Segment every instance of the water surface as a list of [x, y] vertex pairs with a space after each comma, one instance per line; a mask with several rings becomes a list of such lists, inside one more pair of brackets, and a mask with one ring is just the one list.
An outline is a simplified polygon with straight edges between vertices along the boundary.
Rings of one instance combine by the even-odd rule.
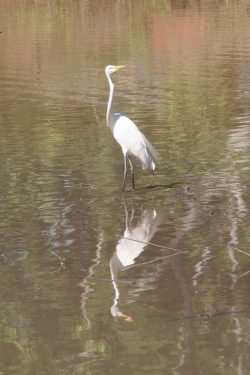
[[[250, 7], [247, 1], [92, 1], [1, 1], [0, 6], [0, 182], [0, 279], [1, 307], [0, 374], [7, 374], [185, 374], [240, 374], [248, 374], [250, 366], [249, 347], [250, 323], [249, 279], [250, 275], [249, 249], [250, 159]], [[136, 163], [136, 191], [132, 194], [129, 179], [125, 196], [121, 193], [123, 166], [122, 154], [105, 123], [108, 87], [103, 68], [108, 64], [123, 64], [128, 66], [113, 77], [116, 85], [115, 108], [133, 119], [158, 150], [161, 157], [154, 174], [144, 173]]]

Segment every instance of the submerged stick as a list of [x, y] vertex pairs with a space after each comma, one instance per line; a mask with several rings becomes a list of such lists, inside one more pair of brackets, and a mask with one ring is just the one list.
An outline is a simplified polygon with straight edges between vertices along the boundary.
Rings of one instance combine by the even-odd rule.
[[[237, 248], [238, 247], [233, 247], [233, 249], [241, 253], [250, 257], [250, 254], [244, 251]], [[249, 272], [250, 274], [250, 270], [249, 270], [244, 273], [234, 278], [237, 279], [238, 279], [248, 274]]]
[[59, 264], [60, 264], [58, 268], [59, 269], [57, 269], [50, 274], [52, 274], [56, 272], [58, 272], [63, 268], [64, 270], [65, 266], [65, 258], [63, 257], [61, 257], [54, 252], [55, 251], [50, 250], [48, 251], [59, 259]]
[[[218, 311], [212, 312], [206, 312], [196, 313], [189, 315], [184, 315], [180, 317], [172, 318], [164, 320], [170, 322], [174, 321], [178, 321], [190, 319], [197, 319], [210, 318], [214, 318], [220, 316], [233, 314], [248, 313], [250, 312], [250, 311], [247, 307], [246, 309], [238, 310]], [[156, 315], [155, 317], [158, 319], [166, 316], [164, 315], [160, 314], [162, 315]]]
[[[153, 263], [163, 259], [180, 255], [185, 252], [177, 252], [174, 254], [168, 255], [161, 257], [157, 257], [157, 258], [150, 261], [143, 262], [141, 263], [133, 264], [124, 268], [125, 269], [121, 269], [120, 272], [126, 271], [129, 269], [136, 267]], [[114, 279], [102, 278], [100, 278], [92, 276], [87, 276], [86, 279], [91, 279], [99, 281], [109, 282], [113, 282], [114, 280]], [[135, 281], [131, 280], [121, 280], [115, 279], [115, 280], [116, 283], [127, 284], [131, 284]]]
[[[85, 280], [86, 279], [89, 279], [98, 281], [103, 282], [111, 282], [115, 281], [113, 279], [103, 278], [96, 277], [92, 276], [86, 276]], [[125, 284], [131, 284], [134, 282], [130, 280], [116, 280], [115, 279], [116, 283]]]
[[233, 247], [233, 249], [237, 251], [250, 257], [250, 254], [244, 251], [237, 248], [238, 247]]
[[120, 272], [125, 271], [131, 268], [138, 267], [142, 265], [145, 265], [153, 263], [158, 261], [164, 259], [171, 257], [177, 256], [186, 253], [184, 252], [178, 251], [177, 250], [175, 254], [168, 255], [161, 257], [157, 257], [157, 258], [150, 261], [143, 262], [135, 264], [128, 266], [120, 271]]
[[150, 245], [155, 247], [162, 248], [168, 250], [174, 251], [180, 253], [185, 253], [188, 251], [184, 251], [169, 247], [168, 247], [161, 245], [156, 244], [149, 242], [147, 242], [143, 241], [130, 238], [118, 235], [116, 235], [116, 237], [123, 238], [127, 240], [128, 240], [140, 243], [147, 245]]
[[236, 277], [235, 278], [235, 279], [239, 279], [239, 278], [243, 277], [249, 273], [250, 273], [250, 270], [247, 271], [240, 275]]

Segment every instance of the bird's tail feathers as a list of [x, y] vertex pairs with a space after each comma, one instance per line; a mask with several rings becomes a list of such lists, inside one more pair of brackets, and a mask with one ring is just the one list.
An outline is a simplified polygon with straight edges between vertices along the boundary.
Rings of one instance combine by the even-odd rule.
[[142, 166], [144, 169], [148, 169], [155, 170], [156, 164], [156, 163], [159, 159], [159, 155], [158, 153], [152, 145], [146, 138], [147, 137], [143, 136], [144, 140], [145, 150], [144, 155], [140, 158], [142, 165]]

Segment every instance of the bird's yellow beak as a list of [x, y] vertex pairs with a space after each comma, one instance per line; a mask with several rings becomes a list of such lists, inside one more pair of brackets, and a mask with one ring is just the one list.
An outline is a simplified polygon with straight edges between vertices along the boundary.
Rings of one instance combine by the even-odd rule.
[[116, 65], [115, 68], [117, 70], [122, 69], [120, 68], [125, 68], [125, 66], [123, 65]]

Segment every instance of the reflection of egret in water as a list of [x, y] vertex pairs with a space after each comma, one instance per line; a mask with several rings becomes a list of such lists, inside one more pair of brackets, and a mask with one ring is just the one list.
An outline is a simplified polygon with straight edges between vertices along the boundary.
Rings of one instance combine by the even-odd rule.
[[135, 262], [135, 259], [139, 257], [156, 231], [159, 224], [159, 217], [155, 209], [145, 210], [141, 209], [141, 215], [140, 220], [134, 223], [134, 212], [133, 208], [130, 220], [129, 220], [127, 208], [125, 204], [126, 223], [126, 227], [123, 238], [118, 241], [115, 252], [110, 261], [110, 268], [113, 286], [115, 291], [115, 295], [114, 302], [111, 308], [111, 314], [115, 317], [121, 317], [129, 321], [133, 319], [129, 316], [124, 314], [120, 309], [118, 305], [120, 296], [119, 286], [121, 285], [118, 279], [118, 273], [133, 266]]

